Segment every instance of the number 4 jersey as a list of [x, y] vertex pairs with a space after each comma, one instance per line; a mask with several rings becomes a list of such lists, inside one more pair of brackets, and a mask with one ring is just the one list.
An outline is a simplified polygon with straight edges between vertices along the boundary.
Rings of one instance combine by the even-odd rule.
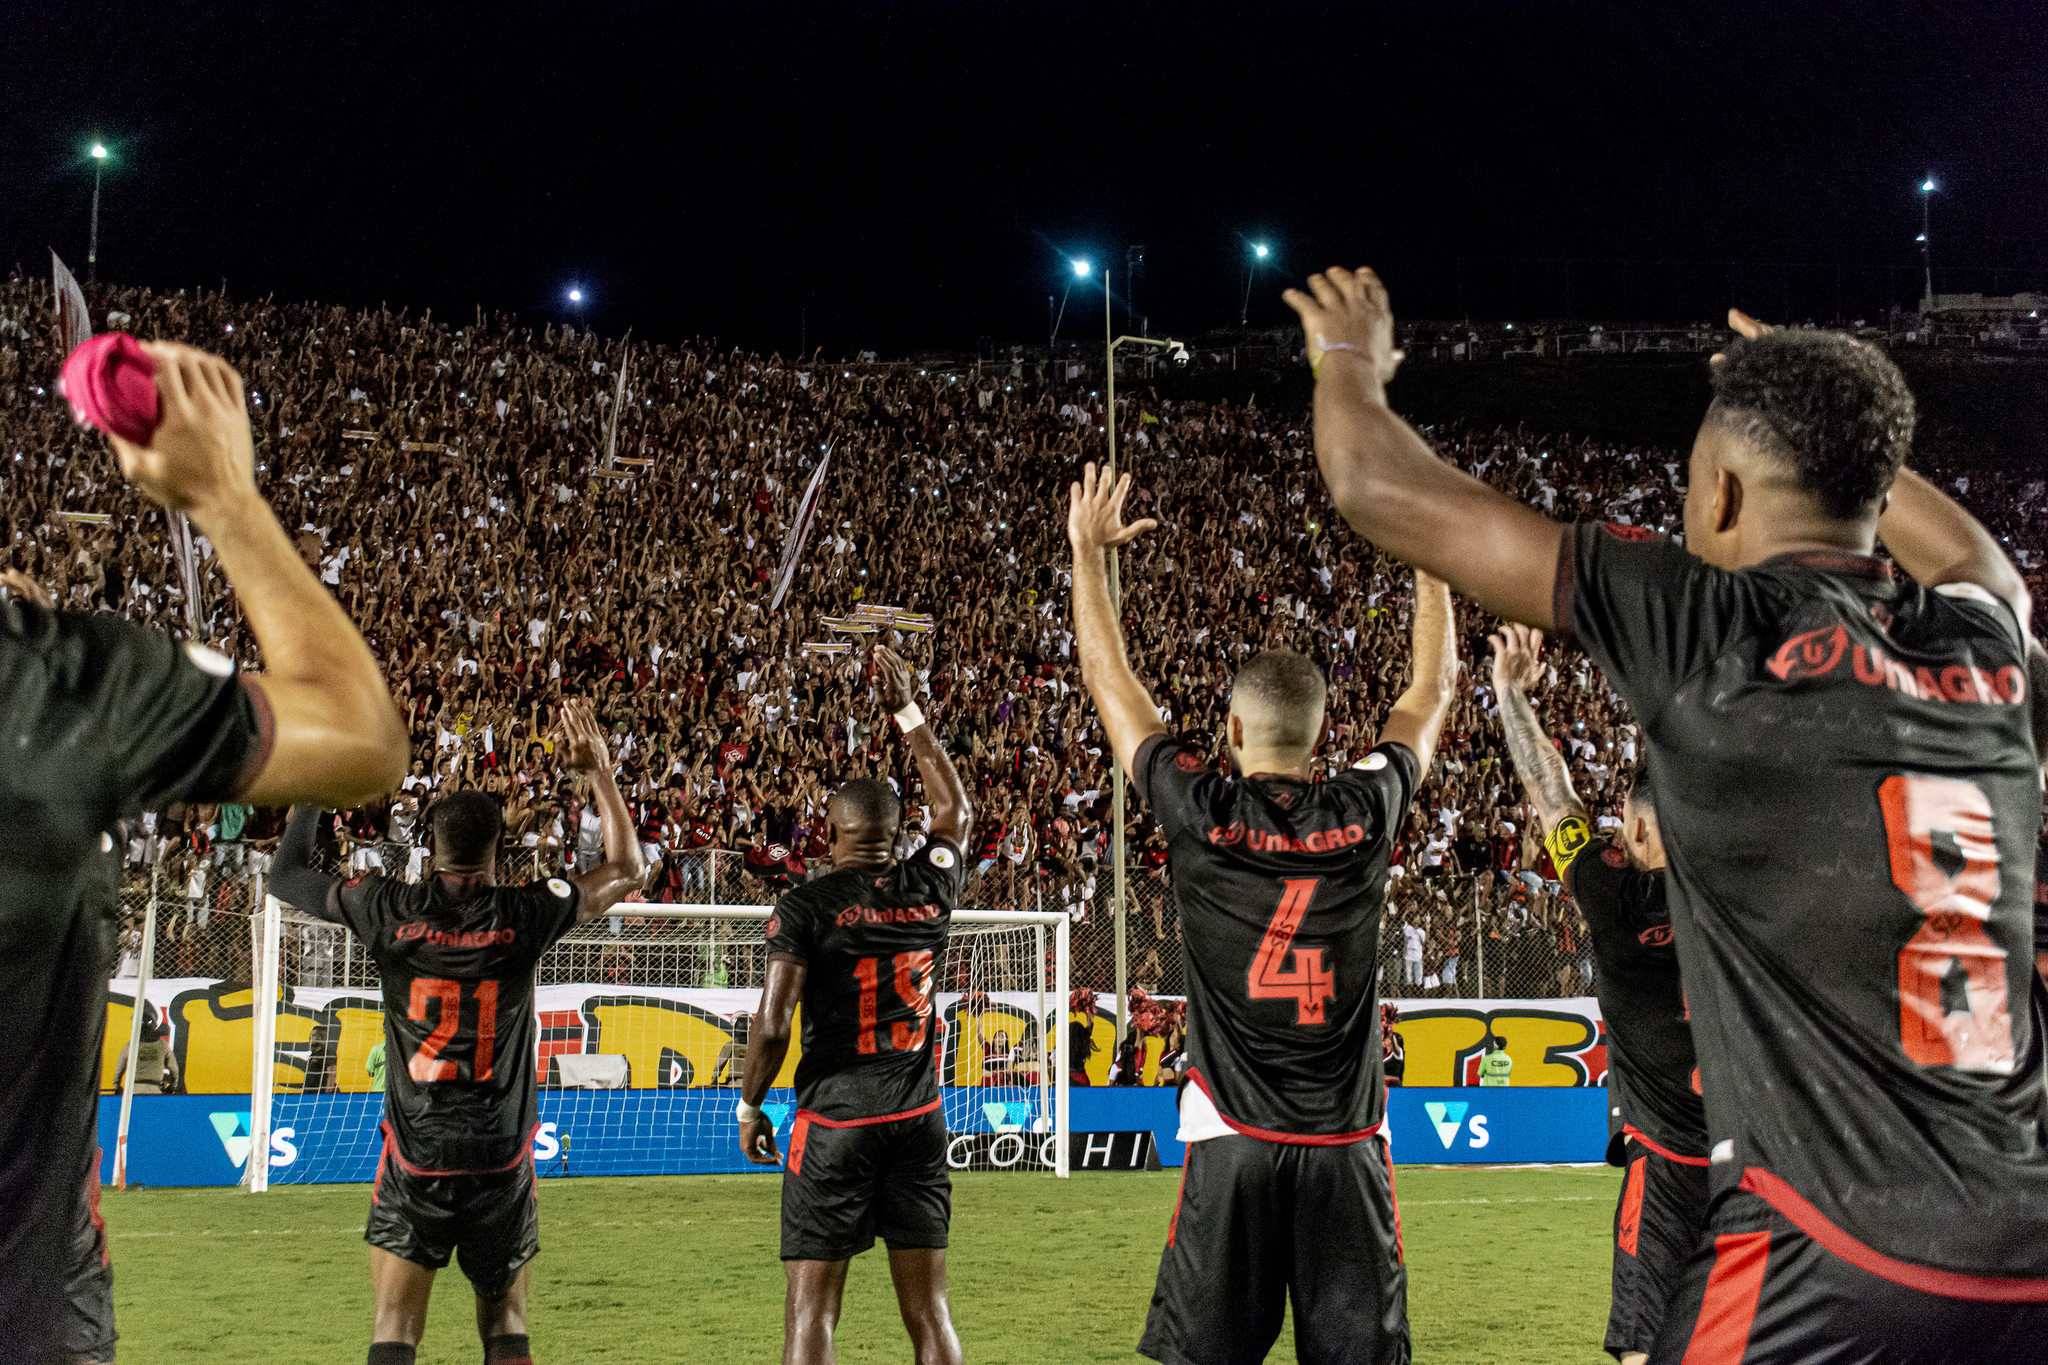
[[1760, 1197], [1836, 1255], [1893, 1280], [1967, 1298], [1986, 1293], [2048, 1299], [2048, 1101], [2034, 1004], [2033, 873], [2042, 781], [2028, 721], [2024, 638], [2009, 607], [1973, 584], [1926, 590], [1863, 555], [1789, 554], [1732, 574], [1709, 566], [1668, 542], [1581, 524], [1563, 538], [1556, 617], [1633, 707], [1651, 740], [1655, 802], [1668, 859], [1667, 886], [1705, 1098], [1714, 1193], [1740, 1188]]
[[579, 894], [569, 882], [558, 879], [504, 888], [442, 875], [411, 886], [374, 875], [339, 885], [333, 898], [340, 918], [371, 953], [381, 977], [387, 1049], [386, 1119], [399, 1156], [419, 1173], [477, 1174], [509, 1168], [526, 1155], [537, 1120], [534, 974], [540, 955], [575, 924]]
[[1390, 849], [1418, 782], [1416, 757], [1404, 744], [1384, 743], [1345, 773], [1320, 783], [1264, 775], [1227, 779], [1183, 743], [1158, 735], [1141, 743], [1132, 772], [1169, 840], [1172, 885], [1184, 936], [1188, 986], [1187, 1074], [1231, 1131], [1271, 1141], [1323, 1144], [1357, 1141], [1375, 1132], [1385, 1111], [1377, 1000], [1377, 955]]
[[820, 877], [782, 895], [764, 928], [769, 955], [803, 962], [807, 968], [802, 994], [802, 1053], [795, 1076], [799, 1108], [827, 1121], [875, 1121], [913, 1116], [939, 1105], [931, 992], [935, 970], [944, 953], [952, 914], [964, 883], [964, 858], [951, 843], [934, 838], [915, 854], [884, 871], [850, 868]]

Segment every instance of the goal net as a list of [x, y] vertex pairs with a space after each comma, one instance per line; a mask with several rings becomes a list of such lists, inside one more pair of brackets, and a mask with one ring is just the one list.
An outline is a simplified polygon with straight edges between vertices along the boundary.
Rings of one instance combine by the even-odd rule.
[[[759, 1170], [740, 1154], [734, 1117], [752, 1015], [767, 971], [762, 926], [770, 909], [630, 903], [577, 929], [550, 949], [536, 971], [539, 1126], [532, 1143], [537, 1167], [544, 1176], [713, 1173]], [[1058, 1056], [1068, 997], [1068, 920], [1060, 912], [956, 911], [932, 995], [938, 1075], [953, 1167], [1067, 1174], [1067, 1073]], [[383, 1097], [372, 1068], [372, 1049], [385, 1038], [378, 975], [367, 951], [344, 928], [300, 915], [270, 899], [263, 921], [270, 951], [258, 954], [259, 998], [277, 1002], [253, 1021], [255, 1054], [275, 1059], [252, 1096], [251, 1143], [271, 1159], [250, 1164], [253, 1184], [369, 1181], [380, 1159]], [[801, 1052], [801, 1010], [787, 1060], [764, 1104], [786, 1152], [796, 1105], [791, 1081]]]

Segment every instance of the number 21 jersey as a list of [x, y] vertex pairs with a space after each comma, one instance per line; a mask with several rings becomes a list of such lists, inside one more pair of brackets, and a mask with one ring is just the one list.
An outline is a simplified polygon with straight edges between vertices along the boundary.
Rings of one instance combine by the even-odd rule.
[[1384, 1115], [1384, 1083], [1377, 997], [1377, 952], [1391, 845], [1419, 781], [1415, 755], [1405, 744], [1383, 743], [1349, 770], [1323, 783], [1259, 775], [1240, 780], [1224, 777], [1180, 741], [1158, 735], [1141, 743], [1132, 772], [1169, 840], [1169, 866], [1184, 939], [1188, 986], [1187, 1074], [1233, 1131], [1271, 1141], [1351, 1142], [1371, 1135]]
[[340, 885], [336, 899], [343, 922], [370, 949], [382, 982], [387, 1050], [386, 1116], [399, 1156], [412, 1167], [436, 1174], [480, 1173], [509, 1168], [525, 1156], [537, 1121], [534, 973], [542, 952], [576, 924], [578, 892], [561, 878], [514, 887], [476, 884], [444, 874], [411, 886], [375, 875]]

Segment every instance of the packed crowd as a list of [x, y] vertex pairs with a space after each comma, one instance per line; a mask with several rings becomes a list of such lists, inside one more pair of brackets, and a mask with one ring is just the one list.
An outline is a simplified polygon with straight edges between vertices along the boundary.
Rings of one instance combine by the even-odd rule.
[[[910, 800], [906, 841], [920, 837], [916, 775], [868, 696], [863, 645], [879, 637], [912, 658], [975, 799], [979, 904], [1063, 906], [1086, 923], [1109, 887], [1110, 755], [1080, 688], [1065, 595], [1065, 485], [1105, 448], [1103, 402], [1083, 387], [1033, 385], [1007, 367], [946, 373], [603, 339], [581, 330], [141, 290], [99, 290], [93, 323], [221, 351], [245, 376], [263, 490], [382, 659], [414, 737], [412, 774], [390, 804], [348, 814], [337, 857], [415, 867], [419, 810], [437, 789], [475, 784], [505, 801], [509, 840], [537, 867], [598, 857], [598, 819], [552, 756], [548, 730], [562, 697], [595, 697], [658, 875], [649, 899], [706, 900], [718, 850], [751, 872], [749, 899], [761, 899], [824, 853], [823, 799], [840, 780], [860, 774], [892, 777]], [[1286, 644], [1323, 663], [1332, 684], [1325, 764], [1353, 762], [1405, 683], [1410, 582], [1331, 518], [1301, 412], [1161, 399], [1143, 390], [1119, 400], [1120, 460], [1137, 475], [1136, 510], [1163, 523], [1124, 557], [1126, 620], [1134, 661], [1173, 727], [1219, 753], [1232, 670], [1254, 650]], [[1569, 994], [1591, 982], [1582, 932], [1543, 860], [1490, 707], [1482, 616], [1463, 612], [1461, 696], [1401, 847], [1388, 918], [1388, 988], [1398, 994], [1468, 992], [1477, 934], [1490, 957]], [[17, 276], [0, 286], [0, 524], [12, 564], [73, 609], [110, 609], [185, 635], [187, 606], [162, 514], [122, 484], [97, 437], [74, 426], [53, 384], [61, 360], [46, 284]], [[1677, 530], [1683, 454], [1515, 432], [1435, 430], [1444, 457], [1549, 513]], [[1538, 705], [1590, 807], [1611, 820], [1640, 735], [1584, 657], [1558, 653]], [[234, 808], [163, 812], [130, 843], [137, 862], [168, 855], [203, 907], [206, 869], [258, 856], [277, 815]], [[1132, 983], [1149, 991], [1178, 991], [1178, 956], [1162, 839], [1133, 800], [1132, 858], [1142, 890], [1129, 924]], [[1975, 472], [1948, 477], [2040, 578], [2042, 480]], [[771, 583], [805, 484], [830, 450], [815, 528], [780, 611], [770, 612]], [[253, 665], [256, 649], [218, 575], [203, 572], [202, 635]], [[829, 624], [868, 605], [930, 615], [930, 631], [839, 634]]]

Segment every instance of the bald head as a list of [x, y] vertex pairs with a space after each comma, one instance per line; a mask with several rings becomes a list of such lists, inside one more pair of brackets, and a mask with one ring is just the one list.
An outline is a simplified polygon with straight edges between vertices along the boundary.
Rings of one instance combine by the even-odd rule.
[[827, 812], [833, 861], [838, 866], [862, 866], [890, 861], [902, 819], [902, 804], [887, 782], [871, 778], [854, 778], [843, 784], [831, 797]]
[[1238, 671], [1233, 683], [1230, 713], [1241, 725], [1241, 737], [1233, 741], [1246, 752], [1308, 753], [1321, 735], [1327, 692], [1321, 673], [1309, 659], [1288, 649], [1276, 649], [1257, 654]]

